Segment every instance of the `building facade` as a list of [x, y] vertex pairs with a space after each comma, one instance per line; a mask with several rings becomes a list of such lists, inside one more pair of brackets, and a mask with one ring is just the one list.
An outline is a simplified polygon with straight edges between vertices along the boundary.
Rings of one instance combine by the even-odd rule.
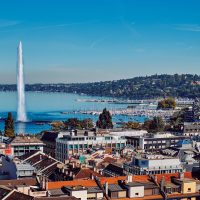
[[43, 149], [44, 143], [40, 140], [33, 136], [16, 136], [12, 141], [10, 144], [11, 148], [11, 154], [14, 156], [21, 156], [25, 154], [29, 153], [33, 151], [39, 151], [43, 152]]
[[190, 136], [199, 135], [200, 131], [200, 122], [184, 122], [184, 135]]
[[200, 101], [197, 97], [193, 103], [193, 105], [189, 107], [187, 111], [185, 111], [184, 117], [184, 121], [187, 122], [195, 122], [200, 121]]
[[9, 179], [27, 178], [30, 177], [28, 178], [32, 177], [35, 171], [34, 167], [32, 166], [28, 163], [21, 162], [19, 159], [12, 159], [6, 156], [7, 157], [2, 156], [1, 160], [2, 164], [0, 168], [1, 171], [4, 172], [8, 173], [9, 177]]
[[41, 140], [44, 144], [44, 153], [46, 153], [48, 155], [53, 156], [51, 157], [55, 158], [56, 142], [56, 138], [58, 137], [58, 132], [52, 131], [46, 131], [48, 132], [44, 132], [41, 138]]
[[139, 175], [159, 174], [183, 172], [183, 168], [179, 158], [167, 157], [160, 155], [145, 155], [143, 156], [139, 156], [133, 157], [133, 158], [132, 162], [128, 163], [124, 163], [123, 167], [125, 172], [128, 173]]
[[77, 132], [75, 131], [71, 131], [58, 136], [56, 140], [56, 158], [60, 161], [64, 162], [64, 160], [68, 159], [72, 156], [77, 155], [82, 155], [87, 154], [88, 149], [89, 150], [101, 148], [108, 148], [115, 149], [115, 151], [119, 151], [126, 146], [126, 139], [122, 136], [117, 136], [108, 134], [98, 134], [94, 132], [90, 131], [81, 131]]
[[143, 136], [128, 136], [126, 137], [127, 141], [127, 144], [132, 145], [134, 148], [143, 150], [146, 152], [153, 152], [170, 147], [176, 146], [176, 144], [180, 141], [184, 139], [188, 139], [190, 137], [186, 136], [177, 136], [173, 135], [170, 133], [165, 133], [163, 134], [147, 134]]

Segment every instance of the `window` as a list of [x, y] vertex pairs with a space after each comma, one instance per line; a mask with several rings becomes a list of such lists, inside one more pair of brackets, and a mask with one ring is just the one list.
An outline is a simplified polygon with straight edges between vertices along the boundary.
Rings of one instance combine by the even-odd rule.
[[188, 192], [191, 192], [191, 188], [188, 188]]
[[123, 143], [121, 143], [121, 147], [124, 147], [126, 145]]
[[140, 193], [135, 193], [135, 196], [138, 196], [139, 194]]
[[118, 192], [112, 192], [111, 194], [111, 198], [118, 198]]

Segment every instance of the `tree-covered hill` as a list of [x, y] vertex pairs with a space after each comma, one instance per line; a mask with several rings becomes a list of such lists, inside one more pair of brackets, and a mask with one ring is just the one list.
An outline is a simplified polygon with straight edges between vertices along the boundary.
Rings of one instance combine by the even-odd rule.
[[[136, 77], [129, 79], [124, 79], [120, 80], [99, 82], [89, 83], [84, 83], [62, 84], [26, 84], [26, 91], [35, 91], [58, 92], [63, 92], [83, 94], [99, 96], [121, 97], [124, 98], [137, 99], [154, 98], [167, 96], [176, 97], [190, 97], [188, 98], [200, 97], [200, 76], [198, 75], [185, 74], [179, 75], [178, 74], [172, 75], [168, 75], [165, 74], [161, 75], [156, 75], [140, 77]], [[16, 91], [16, 85], [0, 85], [0, 91]]]

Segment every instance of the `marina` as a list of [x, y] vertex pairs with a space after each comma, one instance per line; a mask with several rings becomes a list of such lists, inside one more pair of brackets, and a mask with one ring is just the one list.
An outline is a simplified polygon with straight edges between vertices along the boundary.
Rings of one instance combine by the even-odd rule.
[[[119, 126], [124, 123], [129, 121], [140, 122], [144, 122], [145, 120], [153, 118], [155, 116], [161, 116], [166, 119], [167, 119], [176, 111], [172, 110], [157, 110], [157, 99], [149, 101], [147, 100], [126, 100], [117, 99], [113, 101], [108, 98], [104, 97], [97, 97], [66, 93], [46, 93], [26, 92], [26, 97], [27, 119], [28, 119], [26, 123], [15, 123], [16, 133], [21, 133], [25, 132], [31, 134], [36, 134], [42, 131], [51, 129], [50, 123], [53, 121], [64, 121], [70, 118], [76, 118], [81, 119], [91, 118], [95, 124], [99, 115], [105, 107], [110, 111], [112, 116], [115, 126]], [[4, 132], [4, 121], [7, 116], [7, 112], [11, 111], [15, 120], [17, 119], [16, 109], [17, 101], [17, 92], [0, 92], [0, 96], [2, 103], [0, 106], [1, 113], [0, 114], [0, 130]], [[177, 101], [177, 105], [184, 105], [191, 104], [192, 101], [189, 99], [180, 99]]]
[[[120, 109], [118, 110], [110, 110], [111, 115], [115, 116], [116, 115], [134, 116], [142, 116], [148, 118], [152, 118], [156, 116], [160, 116], [164, 118], [168, 118], [174, 114], [175, 110], [154, 110], [138, 109]], [[85, 114], [98, 115], [102, 112], [100, 111], [80, 111], [80, 113]]]

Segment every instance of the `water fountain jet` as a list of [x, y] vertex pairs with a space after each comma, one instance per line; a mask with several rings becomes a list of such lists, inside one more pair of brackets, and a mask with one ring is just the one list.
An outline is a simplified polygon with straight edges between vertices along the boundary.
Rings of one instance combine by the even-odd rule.
[[25, 97], [24, 82], [23, 65], [23, 57], [22, 44], [20, 40], [18, 48], [18, 54], [17, 71], [17, 87], [18, 99], [17, 116], [17, 121], [22, 122], [26, 122], [27, 120], [25, 105]]

